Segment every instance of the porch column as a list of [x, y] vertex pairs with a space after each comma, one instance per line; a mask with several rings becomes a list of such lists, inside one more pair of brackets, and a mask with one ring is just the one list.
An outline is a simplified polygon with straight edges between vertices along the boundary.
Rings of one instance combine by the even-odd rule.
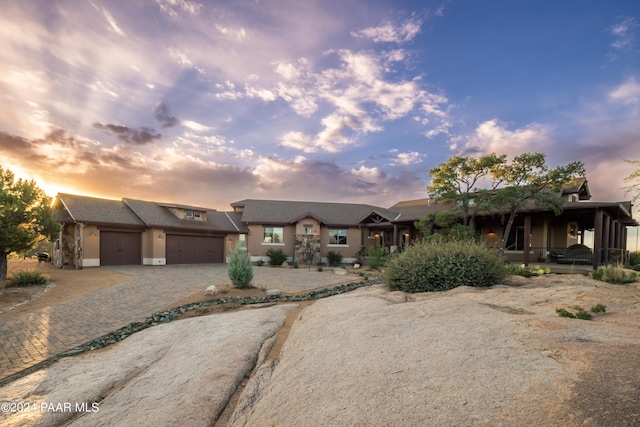
[[524, 225], [523, 248], [523, 262], [525, 266], [529, 266], [530, 249], [530, 245], [531, 223], [531, 215], [526, 215], [524, 219]]
[[604, 253], [603, 256], [603, 260], [605, 264], [609, 264], [610, 258], [611, 258], [609, 242], [610, 242], [611, 220], [611, 216], [607, 215], [603, 217], [603, 231], [602, 248]]
[[603, 219], [603, 211], [596, 209], [594, 220], [594, 237], [593, 258], [592, 263], [595, 271], [597, 268], [600, 264], [601, 258], [602, 237]]
[[393, 245], [397, 247], [398, 245], [398, 228], [397, 224], [393, 224]]
[[364, 233], [365, 235], [365, 229], [364, 227], [360, 227], [360, 246], [362, 247], [364, 246], [365, 238]]
[[[627, 228], [628, 227], [624, 226], [622, 227], [621, 228], [621, 249], [626, 250], [627, 248]], [[637, 226], [636, 229], [636, 233], [639, 231]]]
[[617, 227], [618, 221], [614, 220], [616, 219], [611, 218], [611, 227], [609, 231], [609, 247], [612, 248], [618, 248], [618, 245], [616, 245]]
[[623, 249], [621, 234], [621, 224], [619, 221], [615, 221], [615, 231], [616, 229], [615, 238], [615, 247], [619, 249]]

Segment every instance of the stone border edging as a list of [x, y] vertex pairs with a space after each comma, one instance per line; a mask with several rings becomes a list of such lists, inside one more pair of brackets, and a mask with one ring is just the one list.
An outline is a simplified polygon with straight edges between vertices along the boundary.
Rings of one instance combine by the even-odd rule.
[[337, 295], [351, 291], [361, 287], [370, 286], [381, 283], [378, 275], [371, 275], [375, 277], [370, 280], [347, 283], [332, 287], [290, 296], [281, 294], [279, 295], [252, 297], [227, 297], [215, 298], [183, 305], [159, 312], [154, 313], [147, 317], [141, 322], [131, 322], [123, 327], [49, 358], [24, 370], [11, 375], [0, 380], [0, 388], [22, 377], [47, 367], [62, 358], [78, 355], [89, 351], [103, 348], [123, 340], [132, 334], [161, 323], [168, 323], [177, 318], [180, 314], [214, 305], [232, 303], [243, 305], [284, 302], [298, 302], [324, 298]]
[[47, 282], [46, 286], [43, 290], [27, 299], [9, 307], [5, 307], [4, 309], [0, 310], [0, 314], [11, 310], [28, 303], [36, 300], [46, 293], [50, 291], [54, 286], [55, 288], [55, 283], [53, 282]]

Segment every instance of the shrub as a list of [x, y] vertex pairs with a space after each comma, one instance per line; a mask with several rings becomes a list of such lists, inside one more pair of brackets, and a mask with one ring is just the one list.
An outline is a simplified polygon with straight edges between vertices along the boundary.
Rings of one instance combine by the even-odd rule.
[[596, 314], [605, 313], [606, 311], [606, 306], [602, 304], [598, 304], [590, 308], [590, 313], [580, 306], [575, 306], [571, 308], [575, 311], [572, 312], [564, 308], [557, 308], [556, 313], [561, 317], [571, 318], [575, 318], [583, 320], [590, 320], [594, 317], [591, 313]]
[[32, 270], [23, 270], [14, 274], [8, 278], [8, 285], [16, 287], [23, 287], [31, 285], [39, 285], [46, 284], [49, 279], [47, 275], [43, 273]]
[[233, 285], [237, 288], [242, 288], [247, 287], [253, 278], [253, 268], [248, 253], [240, 248], [236, 248], [230, 253], [228, 265], [228, 275]]
[[503, 259], [498, 253], [487, 248], [481, 243], [470, 240], [463, 241], [429, 240], [408, 247], [406, 251], [390, 259], [386, 265], [383, 279], [390, 289], [408, 292], [443, 291], [463, 285], [472, 286], [490, 286], [498, 283], [507, 274]]
[[640, 264], [640, 252], [638, 251], [634, 252], [630, 252], [629, 255], [629, 265], [632, 266], [639, 266]]
[[269, 262], [268, 260], [269, 265], [274, 266], [280, 266], [286, 261], [287, 257], [282, 250], [283, 249], [270, 249], [268, 250], [267, 250], [266, 254], [269, 258]]
[[341, 264], [343, 256], [340, 252], [329, 251], [327, 255], [327, 259], [330, 266], [337, 266]]
[[599, 267], [597, 271], [590, 273], [590, 277], [593, 279], [602, 281], [610, 283], [620, 283], [622, 284], [635, 282], [638, 275], [634, 272], [626, 272], [622, 267], [618, 265], [619, 266], [610, 266], [605, 268]]
[[381, 246], [369, 247], [366, 252], [368, 257], [367, 263], [369, 267], [373, 269], [377, 269], [383, 266], [386, 262], [388, 258], [389, 254], [388, 250]]
[[527, 267], [523, 264], [515, 264], [507, 263], [506, 265], [507, 273], [513, 275], [519, 275], [525, 277], [529, 277], [546, 274], [550, 274], [551, 272], [550, 268], [547, 267], [543, 268], [537, 265], [531, 267]]

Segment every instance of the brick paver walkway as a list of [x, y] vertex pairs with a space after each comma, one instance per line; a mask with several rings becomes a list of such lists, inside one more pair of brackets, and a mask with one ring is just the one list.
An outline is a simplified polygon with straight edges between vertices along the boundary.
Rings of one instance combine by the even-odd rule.
[[[226, 265], [200, 265], [163, 266], [159, 267], [139, 266], [109, 267], [114, 270], [132, 276], [133, 280], [73, 300], [31, 313], [0, 321], [0, 380], [19, 372], [47, 359], [135, 321], [140, 321], [149, 315], [213, 284], [229, 284]], [[254, 286], [269, 289], [277, 289], [289, 293], [324, 287], [353, 280], [355, 276], [342, 276], [299, 269], [277, 269], [261, 267], [254, 269]]]

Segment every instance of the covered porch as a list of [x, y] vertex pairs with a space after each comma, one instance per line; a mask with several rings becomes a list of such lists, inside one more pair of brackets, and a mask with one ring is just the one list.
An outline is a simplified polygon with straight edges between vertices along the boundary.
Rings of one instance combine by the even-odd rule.
[[[631, 203], [585, 202], [567, 202], [562, 213], [556, 216], [548, 212], [538, 211], [528, 211], [518, 215], [506, 240], [505, 256], [509, 261], [522, 263], [526, 265], [542, 263], [559, 266], [555, 269], [565, 269], [559, 265], [570, 266], [588, 266], [592, 271], [603, 265], [625, 263], [628, 259], [629, 253], [627, 249], [627, 227], [639, 225], [631, 216]], [[504, 220], [500, 221], [496, 218], [485, 217], [478, 220], [477, 228], [490, 246], [501, 247], [503, 236]]]

